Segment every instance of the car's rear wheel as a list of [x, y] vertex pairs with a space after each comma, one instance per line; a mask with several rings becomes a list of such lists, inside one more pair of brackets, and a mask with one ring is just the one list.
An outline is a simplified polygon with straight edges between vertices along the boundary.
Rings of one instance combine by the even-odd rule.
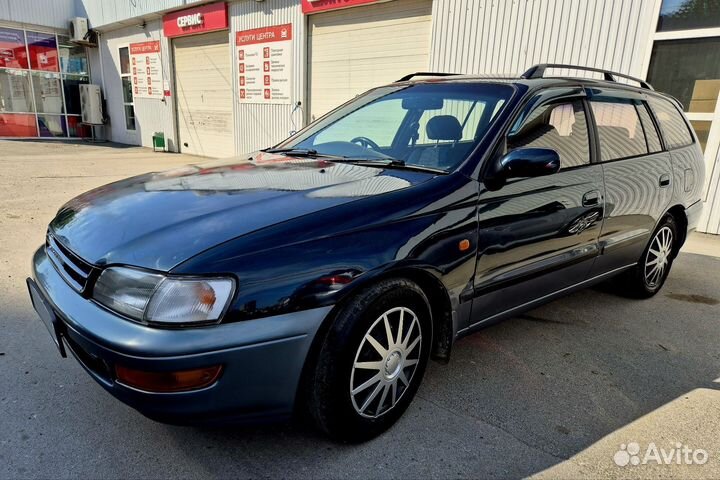
[[337, 314], [325, 337], [309, 380], [307, 391], [307, 407], [319, 427], [334, 438], [346, 441], [360, 441], [371, 438], [386, 430], [400, 417], [411, 402], [419, 386], [428, 360], [432, 334], [432, 325], [428, 301], [422, 290], [414, 283], [404, 279], [389, 279], [381, 282], [355, 296]]
[[637, 265], [623, 276], [623, 289], [628, 295], [638, 298], [648, 298], [656, 294], [663, 286], [667, 278], [677, 251], [678, 232], [675, 220], [672, 215], [666, 215], [657, 227]]

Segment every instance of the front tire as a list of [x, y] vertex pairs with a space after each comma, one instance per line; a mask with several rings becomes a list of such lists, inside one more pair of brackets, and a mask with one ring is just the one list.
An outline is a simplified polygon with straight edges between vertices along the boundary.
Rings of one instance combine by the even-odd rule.
[[389, 279], [368, 288], [353, 298], [338, 312], [321, 346], [307, 389], [307, 407], [317, 425], [334, 439], [355, 442], [366, 440], [380, 434], [394, 424], [410, 404], [421, 382], [428, 360], [432, 337], [432, 321], [427, 297], [417, 285], [407, 279]]
[[668, 214], [661, 220], [636, 266], [622, 277], [623, 291], [630, 296], [636, 298], [649, 298], [655, 295], [663, 286], [668, 276], [678, 249], [678, 231], [676, 222], [673, 216]]

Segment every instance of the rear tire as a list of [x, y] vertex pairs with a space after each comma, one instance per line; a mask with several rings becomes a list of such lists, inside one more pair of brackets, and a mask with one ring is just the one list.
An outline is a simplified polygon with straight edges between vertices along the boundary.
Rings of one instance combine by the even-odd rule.
[[309, 376], [306, 392], [306, 405], [317, 426], [333, 438], [343, 441], [356, 442], [367, 440], [381, 433], [394, 424], [410, 404], [420, 384], [428, 361], [432, 337], [432, 324], [429, 303], [421, 288], [407, 279], [388, 279], [380, 282], [356, 295], [338, 312], [323, 341], [314, 368]]
[[677, 224], [673, 216], [669, 214], [663, 218], [654, 232], [648, 244], [636, 266], [621, 276], [621, 293], [634, 298], [649, 298], [655, 295], [663, 286], [668, 276], [674, 259], [677, 253], [678, 237]]

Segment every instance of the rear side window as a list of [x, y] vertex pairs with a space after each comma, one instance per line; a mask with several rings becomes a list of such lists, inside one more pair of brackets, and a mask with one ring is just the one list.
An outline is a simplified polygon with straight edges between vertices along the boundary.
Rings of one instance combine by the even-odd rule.
[[682, 116], [675, 106], [668, 100], [658, 98], [650, 97], [649, 104], [654, 112], [660, 126], [666, 145], [670, 148], [676, 148], [686, 146], [694, 142], [687, 125]]
[[549, 148], [557, 152], [561, 161], [561, 169], [575, 167], [589, 164], [589, 151], [588, 132], [586, 116], [581, 101], [575, 101], [569, 103], [547, 104], [539, 107], [531, 112], [519, 128], [513, 128], [507, 140], [508, 144], [508, 151], [518, 148], [526, 147]]
[[657, 130], [649, 113], [647, 105], [643, 103], [644, 104], [637, 104], [636, 108], [640, 117], [648, 147], [649, 152], [652, 153], [660, 152], [662, 148]]
[[601, 161], [608, 161], [647, 154], [648, 150], [642, 125], [637, 111], [632, 101], [620, 99], [606, 100], [591, 100], [590, 104], [595, 118], [600, 145], [600, 155]]

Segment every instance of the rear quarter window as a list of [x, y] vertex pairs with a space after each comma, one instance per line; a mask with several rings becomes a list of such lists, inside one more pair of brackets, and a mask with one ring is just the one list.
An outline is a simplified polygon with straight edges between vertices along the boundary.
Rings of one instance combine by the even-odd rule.
[[659, 98], [650, 97], [648, 102], [656, 117], [668, 148], [677, 148], [689, 145], [693, 143], [693, 138], [687, 125], [682, 115], [671, 101]]

